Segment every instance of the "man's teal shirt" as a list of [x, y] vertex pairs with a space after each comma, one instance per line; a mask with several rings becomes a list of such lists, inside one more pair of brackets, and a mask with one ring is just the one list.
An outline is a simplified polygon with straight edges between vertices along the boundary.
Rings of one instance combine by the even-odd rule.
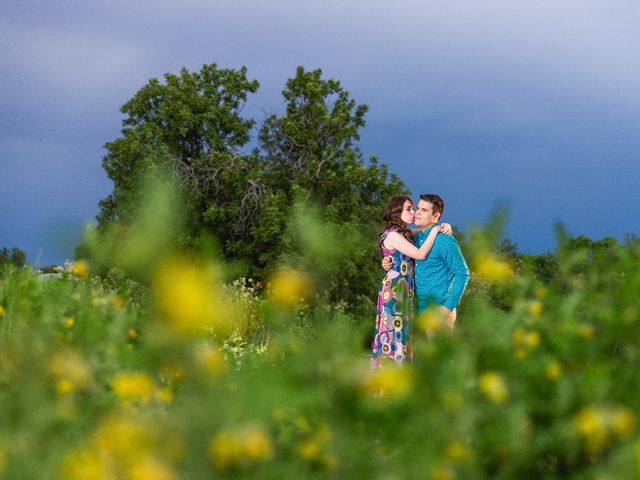
[[[431, 304], [441, 305], [451, 310], [456, 308], [461, 298], [470, 276], [469, 270], [456, 239], [452, 236], [438, 234], [431, 251], [426, 260], [415, 260], [415, 277], [416, 293], [420, 311], [424, 310]], [[424, 243], [432, 227], [419, 232], [414, 236], [414, 243], [418, 248]]]

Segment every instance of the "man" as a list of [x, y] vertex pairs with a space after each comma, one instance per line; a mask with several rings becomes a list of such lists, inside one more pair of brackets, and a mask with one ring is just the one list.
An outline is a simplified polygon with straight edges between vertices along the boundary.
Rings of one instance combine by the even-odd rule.
[[[457, 242], [453, 236], [447, 235], [438, 235], [428, 256], [425, 260], [415, 260], [415, 284], [419, 310], [424, 311], [430, 306], [434, 305], [438, 306], [448, 322], [451, 329], [456, 321], [456, 308], [461, 298], [470, 276], [467, 265]], [[438, 225], [444, 209], [444, 201], [440, 196], [433, 194], [422, 194], [416, 210], [414, 223], [418, 228], [414, 235], [414, 243], [417, 247], [421, 246], [434, 226]], [[391, 267], [391, 262], [385, 260], [382, 267], [388, 271]]]

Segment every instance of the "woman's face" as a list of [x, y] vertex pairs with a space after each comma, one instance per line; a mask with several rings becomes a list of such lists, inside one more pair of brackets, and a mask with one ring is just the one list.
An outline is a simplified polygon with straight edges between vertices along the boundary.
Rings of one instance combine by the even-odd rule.
[[407, 224], [412, 224], [414, 221], [415, 213], [413, 208], [413, 204], [411, 201], [407, 200], [404, 203], [401, 218], [402, 221]]

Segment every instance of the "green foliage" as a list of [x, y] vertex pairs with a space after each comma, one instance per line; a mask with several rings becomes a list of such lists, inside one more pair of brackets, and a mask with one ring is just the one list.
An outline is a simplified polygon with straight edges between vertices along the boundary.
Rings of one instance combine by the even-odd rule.
[[0, 267], [5, 264], [10, 264], [15, 266], [19, 268], [23, 267], [26, 263], [26, 255], [24, 251], [17, 247], [13, 247], [10, 249], [4, 246], [0, 251]]
[[[430, 341], [414, 327], [415, 364], [370, 371], [360, 338], [373, 329], [373, 316], [352, 317], [325, 303], [291, 305], [282, 291], [260, 295], [260, 289], [247, 280], [205, 288], [219, 309], [233, 305], [222, 317], [234, 327], [226, 334], [207, 329], [191, 337], [168, 332], [157, 283], [136, 302], [130, 300], [125, 271], [114, 269], [102, 279], [73, 277], [69, 272], [45, 282], [29, 269], [8, 268], [0, 283], [0, 473], [6, 479], [88, 478], [383, 478], [389, 476], [439, 478], [633, 478], [637, 475], [640, 390], [636, 383], [640, 344], [637, 292], [640, 288], [640, 250], [632, 243], [619, 248], [609, 243], [564, 238], [554, 255], [557, 266], [553, 284], [546, 285], [525, 268], [511, 273], [500, 269], [505, 260], [494, 251], [493, 269], [476, 268], [492, 235], [475, 231], [468, 255], [474, 274], [456, 330], [450, 334], [443, 325], [431, 325]], [[292, 243], [311, 252], [296, 266], [328, 271], [327, 279], [343, 266], [342, 246], [317, 240], [338, 233], [334, 225], [318, 222], [313, 212], [303, 210], [288, 233]], [[169, 279], [167, 295], [178, 303], [167, 307], [183, 313], [205, 304], [191, 293], [199, 287], [190, 262], [184, 261]], [[500, 287], [505, 294], [500, 306], [473, 284], [482, 282], [488, 289]], [[297, 293], [303, 277], [293, 275], [279, 284]], [[315, 295], [323, 295], [324, 284], [314, 284]], [[207, 260], [201, 259], [196, 268], [207, 271]]]

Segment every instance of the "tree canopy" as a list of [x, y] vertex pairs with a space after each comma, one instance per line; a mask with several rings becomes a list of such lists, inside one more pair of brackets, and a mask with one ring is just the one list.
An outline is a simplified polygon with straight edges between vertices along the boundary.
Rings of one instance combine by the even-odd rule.
[[[114, 222], [124, 224], [133, 221], [133, 213], [140, 198], [140, 182], [160, 168], [170, 171], [176, 187], [180, 190], [187, 211], [183, 244], [191, 247], [206, 235], [216, 237], [224, 258], [244, 264], [244, 274], [259, 279], [278, 264], [301, 261], [308, 267], [322, 265], [322, 259], [311, 260], [308, 254], [311, 229], [325, 244], [340, 244], [331, 254], [342, 259], [339, 271], [325, 272], [332, 278], [327, 291], [333, 301], [340, 301], [350, 305], [370, 298], [376, 287], [376, 238], [385, 205], [390, 196], [408, 190], [401, 180], [373, 157], [365, 161], [358, 144], [368, 107], [356, 102], [337, 80], [324, 78], [320, 69], [308, 71], [299, 66], [282, 91], [284, 106], [282, 113], [269, 114], [260, 124], [255, 119], [242, 117], [242, 109], [250, 94], [257, 91], [259, 83], [248, 78], [246, 69], [222, 69], [211, 63], [195, 73], [182, 68], [180, 75], [166, 74], [163, 82], [153, 78], [121, 107], [124, 116], [121, 136], [105, 145], [104, 168], [114, 184], [113, 193], [100, 202], [99, 226], [102, 230]], [[308, 211], [314, 211], [313, 222], [320, 222], [325, 227], [315, 231], [309, 224]]]

